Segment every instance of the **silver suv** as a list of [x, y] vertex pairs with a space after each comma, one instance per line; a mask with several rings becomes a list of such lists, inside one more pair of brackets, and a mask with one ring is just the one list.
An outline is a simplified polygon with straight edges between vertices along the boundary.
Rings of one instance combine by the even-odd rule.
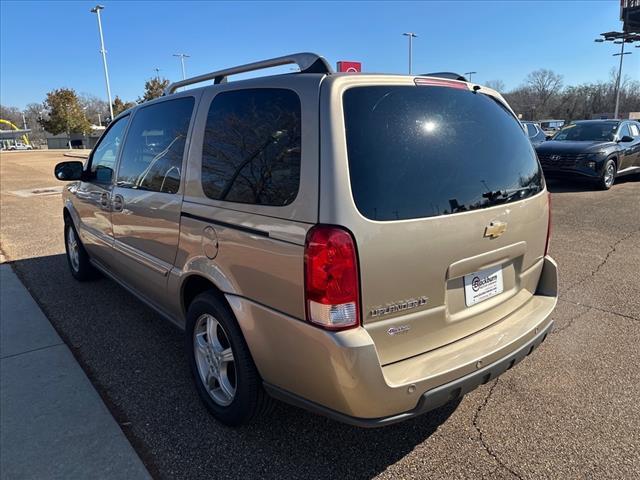
[[[350, 424], [380, 426], [407, 419], [441, 405], [500, 375], [533, 351], [547, 337], [557, 296], [556, 264], [547, 254], [551, 210], [542, 171], [522, 126], [498, 92], [481, 86], [445, 77], [333, 73], [324, 58], [306, 52], [215, 72], [169, 85], [164, 97], [137, 106], [114, 119], [85, 164], [67, 161], [56, 166], [56, 178], [67, 181], [63, 208], [67, 254], [72, 275], [85, 281], [98, 269], [186, 331], [186, 350], [199, 396], [217, 419], [232, 426], [244, 423], [265, 412], [274, 397]], [[300, 72], [227, 82], [230, 75], [292, 63], [298, 64]], [[179, 91], [183, 87], [210, 80], [214, 85]]]

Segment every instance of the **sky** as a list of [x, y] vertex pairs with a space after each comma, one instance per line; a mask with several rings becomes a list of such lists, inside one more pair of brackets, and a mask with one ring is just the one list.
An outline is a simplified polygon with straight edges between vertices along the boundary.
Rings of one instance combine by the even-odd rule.
[[[112, 93], [126, 100], [133, 100], [142, 95], [145, 80], [155, 75], [154, 68], [160, 68], [160, 75], [176, 81], [181, 78], [179, 59], [171, 55], [182, 52], [192, 55], [186, 61], [187, 77], [226, 67], [300, 51], [312, 51], [325, 56], [333, 66], [339, 59], [360, 61], [367, 72], [406, 73], [408, 68], [408, 44], [403, 32], [415, 32], [413, 55], [414, 73], [441, 71], [467, 72], [476, 71], [472, 81], [502, 80], [509, 89], [519, 86], [528, 73], [539, 68], [550, 69], [562, 75], [566, 85], [605, 80], [620, 57], [611, 57], [620, 47], [609, 43], [594, 43], [594, 39], [602, 32], [621, 29], [618, 1], [560, 1], [340, 2], [186, 2], [157, 0], [142, 2], [103, 1], [102, 18]], [[0, 0], [0, 103], [21, 108], [32, 102], [42, 102], [51, 89], [66, 87], [107, 99], [101, 58], [96, 15], [89, 12], [96, 1], [36, 2]], [[624, 73], [633, 79], [640, 80], [640, 49], [632, 48], [633, 54], [625, 56]]]

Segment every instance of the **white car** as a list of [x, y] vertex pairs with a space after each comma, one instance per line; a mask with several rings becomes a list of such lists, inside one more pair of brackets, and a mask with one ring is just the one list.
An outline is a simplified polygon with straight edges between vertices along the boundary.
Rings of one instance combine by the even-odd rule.
[[17, 143], [13, 145], [11, 145], [6, 149], [9, 150], [33, 150], [33, 148], [31, 145], [22, 143]]

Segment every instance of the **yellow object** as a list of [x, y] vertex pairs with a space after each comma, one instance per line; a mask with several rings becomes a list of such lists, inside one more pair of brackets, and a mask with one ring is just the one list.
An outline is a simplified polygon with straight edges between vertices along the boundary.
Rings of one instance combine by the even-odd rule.
[[[0, 124], [6, 124], [10, 126], [13, 130], [19, 130], [19, 128], [11, 122], [3, 119], [0, 119]], [[29, 145], [30, 144], [28, 138], [29, 137], [25, 134], [22, 138], [25, 145]]]

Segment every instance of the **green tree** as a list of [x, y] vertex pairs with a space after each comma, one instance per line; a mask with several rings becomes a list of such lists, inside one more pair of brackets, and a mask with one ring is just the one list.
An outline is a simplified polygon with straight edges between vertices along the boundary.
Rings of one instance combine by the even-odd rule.
[[49, 132], [54, 135], [62, 133], [89, 133], [91, 130], [91, 124], [87, 119], [79, 101], [78, 97], [73, 89], [61, 88], [48, 93], [47, 98], [44, 103], [48, 118], [40, 120], [41, 125]]
[[131, 108], [136, 105], [135, 102], [125, 102], [118, 96], [116, 96], [113, 101], [112, 108], [113, 106], [113, 112], [114, 118], [121, 113], [130, 108]]
[[164, 89], [170, 84], [169, 80], [164, 78], [160, 79], [155, 77], [150, 79], [145, 82], [145, 91], [142, 97], [138, 98], [137, 102], [140, 103], [158, 98], [163, 95]]

